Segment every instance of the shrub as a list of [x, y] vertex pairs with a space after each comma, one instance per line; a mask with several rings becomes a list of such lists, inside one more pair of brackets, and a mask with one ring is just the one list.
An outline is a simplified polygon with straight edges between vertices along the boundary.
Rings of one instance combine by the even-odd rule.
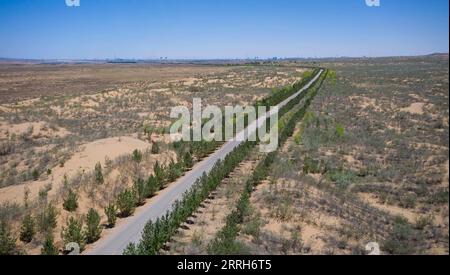
[[22, 222], [20, 233], [20, 240], [25, 243], [30, 243], [33, 239], [36, 232], [35, 229], [35, 221], [31, 214], [26, 214]]
[[82, 229], [83, 228], [83, 224], [82, 220], [77, 219], [73, 217], [70, 217], [65, 227], [62, 228], [61, 237], [63, 240], [65, 245], [66, 245], [73, 242], [78, 244], [80, 248], [80, 250], [83, 250], [85, 245], [85, 236]]
[[48, 204], [39, 215], [38, 218], [38, 223], [40, 231], [44, 233], [49, 232], [56, 228], [57, 224], [57, 219], [58, 213], [56, 209], [53, 205], [54, 204]]
[[101, 163], [97, 163], [95, 166], [94, 175], [95, 173], [95, 182], [100, 185], [102, 185], [104, 183], [104, 179], [102, 169]]
[[388, 239], [384, 242], [383, 246], [383, 250], [391, 254], [398, 255], [402, 255], [413, 254], [416, 252], [413, 241], [418, 238], [417, 237], [412, 227], [408, 222], [408, 221], [401, 217], [397, 217], [394, 223], [393, 231]]
[[135, 209], [135, 195], [133, 191], [127, 189], [118, 195], [117, 202], [117, 206], [122, 217], [127, 217], [133, 214]]
[[152, 144], [151, 153], [154, 154], [159, 154], [160, 152], [160, 148], [158, 142], [153, 142]]
[[145, 135], [150, 136], [152, 135], [153, 131], [153, 127], [151, 125], [147, 124], [145, 124], [143, 128], [143, 131]]
[[0, 255], [11, 255], [16, 254], [16, 240], [12, 235], [11, 231], [9, 227], [5, 221], [0, 221]]
[[35, 181], [39, 180], [39, 176], [40, 176], [38, 171], [35, 169], [32, 171], [32, 179]]
[[243, 233], [249, 235], [253, 236], [254, 240], [257, 242], [259, 241], [261, 233], [262, 221], [260, 216], [258, 215], [257, 215], [253, 217], [246, 222], [243, 228]]
[[140, 205], [144, 204], [146, 198], [149, 196], [147, 186], [145, 182], [140, 178], [139, 178], [135, 180], [133, 186], [133, 190], [136, 196], [136, 202], [139, 206]]
[[335, 171], [330, 171], [327, 175], [330, 180], [334, 182], [337, 186], [341, 188], [345, 188], [349, 186], [354, 180], [355, 179], [355, 175], [350, 171], [346, 170], [333, 170]]
[[183, 157], [183, 162], [186, 168], [188, 168], [188, 169], [193, 167], [193, 161], [192, 156], [190, 152], [186, 152]]
[[399, 205], [402, 207], [407, 208], [413, 208], [416, 206], [417, 202], [417, 195], [414, 193], [410, 192], [401, 197]]
[[306, 174], [310, 174], [308, 173], [315, 174], [320, 173], [320, 162], [315, 160], [312, 158], [308, 156], [307, 155], [304, 159], [303, 173]]
[[54, 243], [54, 238], [52, 233], [47, 233], [45, 238], [43, 246], [41, 249], [41, 255], [45, 255], [49, 256], [58, 255], [59, 253], [59, 252]]
[[148, 193], [149, 197], [154, 195], [155, 193], [161, 189], [161, 186], [156, 177], [152, 176], [150, 176], [147, 181], [146, 183], [147, 187], [146, 186]]
[[102, 230], [100, 223], [101, 220], [99, 215], [98, 212], [91, 208], [88, 213], [87, 216], [86, 221], [86, 225], [85, 234], [87, 243], [92, 243], [98, 240], [100, 237]]
[[142, 151], [140, 151], [136, 149], [136, 150], [133, 151], [132, 155], [132, 159], [135, 163], [140, 164], [142, 162], [143, 156], [141, 152]]
[[180, 177], [183, 173], [181, 166], [179, 163], [176, 163], [172, 161], [168, 168], [167, 178], [168, 182], [173, 182]]
[[417, 218], [415, 224], [415, 228], [419, 230], [423, 230], [426, 226], [432, 225], [434, 220], [434, 216], [432, 215], [425, 215]]
[[71, 189], [69, 189], [68, 194], [63, 203], [63, 208], [67, 211], [71, 212], [75, 211], [78, 207], [78, 197], [75, 192]]
[[156, 178], [159, 183], [161, 183], [161, 188], [164, 184], [165, 180], [165, 173], [161, 166], [160, 166], [158, 162], [156, 162], [154, 166], [154, 173]]
[[6, 156], [14, 152], [15, 148], [15, 145], [13, 143], [9, 142], [3, 142], [1, 143], [0, 144], [0, 156]]
[[336, 126], [335, 133], [336, 137], [341, 138], [343, 138], [345, 135], [345, 129], [341, 124], [337, 123]]
[[115, 226], [117, 218], [117, 209], [115, 205], [113, 204], [109, 204], [108, 207], [105, 208], [105, 214], [107, 217], [108, 226], [111, 228]]

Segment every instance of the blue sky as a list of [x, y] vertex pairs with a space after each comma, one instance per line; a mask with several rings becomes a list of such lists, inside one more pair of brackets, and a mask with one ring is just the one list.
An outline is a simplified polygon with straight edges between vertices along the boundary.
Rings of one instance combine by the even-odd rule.
[[65, 0], [0, 0], [0, 57], [19, 58], [67, 59], [100, 58], [158, 58], [162, 56], [172, 58], [211, 58], [298, 57], [373, 56], [416, 55], [449, 51], [449, 0], [381, 0], [381, 7], [368, 7], [363, 0], [81, 0], [81, 6], [69, 8], [65, 4]]

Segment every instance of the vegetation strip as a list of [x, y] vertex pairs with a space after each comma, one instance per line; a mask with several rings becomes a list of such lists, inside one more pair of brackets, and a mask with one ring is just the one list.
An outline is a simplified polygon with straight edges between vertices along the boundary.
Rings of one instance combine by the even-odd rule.
[[[248, 213], [250, 205], [250, 196], [256, 186], [267, 177], [270, 167], [274, 161], [277, 152], [271, 152], [260, 163], [254, 171], [251, 179], [247, 181], [245, 190], [237, 204], [236, 210], [229, 215], [226, 220], [226, 224], [223, 229], [219, 232], [214, 240], [210, 244], [208, 248], [208, 253], [220, 255], [235, 254], [239, 251], [239, 244], [234, 241], [239, 232], [239, 228], [238, 225], [244, 222], [244, 218]], [[317, 85], [308, 92], [308, 98], [305, 103], [289, 120], [285, 125], [280, 125], [280, 132], [281, 134], [279, 138], [280, 140], [279, 145], [283, 144], [289, 137], [293, 135], [297, 121], [301, 120], [304, 116], [308, 107], [322, 85], [327, 76], [328, 72], [327, 70]]]
[[[191, 190], [184, 195], [182, 200], [175, 203], [171, 212], [154, 222], [149, 221], [144, 230], [140, 243], [136, 245], [131, 243], [123, 253], [127, 255], [155, 255], [164, 245], [173, 236], [184, 221], [191, 216], [194, 212], [208, 196], [221, 183], [222, 179], [228, 176], [240, 162], [244, 160], [246, 155], [252, 147], [256, 145], [256, 142], [245, 142], [237, 148], [222, 161], [218, 162], [212, 170], [209, 175], [205, 175], [195, 184]], [[310, 95], [305, 104], [284, 127], [280, 137], [280, 141], [286, 140], [289, 135], [292, 135], [296, 120], [304, 115], [306, 109], [309, 105], [314, 95], [318, 90], [326, 77], [326, 72], [321, 78], [319, 86], [314, 86], [311, 92], [311, 87], [305, 92], [301, 94], [284, 107], [280, 113], [284, 114], [303, 99], [308, 94]], [[301, 88], [299, 83], [288, 90], [282, 96], [278, 96], [272, 100], [266, 100], [263, 104], [271, 104], [274, 102], [280, 102], [287, 98], [296, 92], [296, 88]], [[249, 197], [249, 184], [261, 176], [264, 172], [260, 170], [267, 166], [258, 166], [255, 171], [253, 178], [248, 182], [243, 197], [247, 194]], [[274, 153], [270, 153], [262, 163], [266, 165], [273, 161]], [[310, 77], [321, 71], [317, 70]], [[305, 85], [306, 81], [300, 81]], [[241, 200], [238, 205], [241, 205], [242, 197]], [[234, 213], [231, 215], [239, 215]]]

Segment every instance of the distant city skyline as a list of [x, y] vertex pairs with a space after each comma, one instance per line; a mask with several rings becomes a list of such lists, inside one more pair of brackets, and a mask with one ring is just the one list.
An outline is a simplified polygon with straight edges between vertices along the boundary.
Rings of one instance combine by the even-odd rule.
[[64, 0], [0, 0], [0, 58], [47, 59], [61, 60], [102, 59], [197, 59], [236, 59], [273, 58], [371, 57], [425, 55], [433, 53], [448, 53], [449, 43], [448, 11], [450, 3], [446, 0], [381, 0], [381, 7], [368, 7], [365, 0], [344, 0], [340, 1], [322, 0], [176, 0], [80, 0], [80, 7], [68, 7]]

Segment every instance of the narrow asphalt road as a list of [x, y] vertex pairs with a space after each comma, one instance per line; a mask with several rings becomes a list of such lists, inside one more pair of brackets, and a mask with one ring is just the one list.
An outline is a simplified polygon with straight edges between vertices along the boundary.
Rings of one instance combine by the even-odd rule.
[[[85, 251], [84, 255], [121, 255], [129, 243], [138, 243], [141, 238], [143, 229], [149, 220], [154, 221], [163, 216], [170, 210], [174, 202], [182, 198], [183, 194], [191, 188], [197, 179], [201, 178], [204, 173], [209, 173], [216, 163], [220, 160], [222, 160], [237, 147], [243, 142], [238, 140], [243, 140], [245, 130], [238, 134], [236, 139], [225, 143], [221, 148], [207, 158], [195, 165], [192, 170], [187, 173], [154, 198], [150, 203], [138, 209], [134, 216], [128, 218], [112, 230], [107, 235]], [[278, 105], [279, 110], [310, 87], [320, 76], [324, 72], [322, 70], [306, 85], [293, 95], [282, 102]], [[257, 129], [257, 125], [261, 125], [274, 111], [274, 109], [248, 126], [247, 130], [249, 136]]]

